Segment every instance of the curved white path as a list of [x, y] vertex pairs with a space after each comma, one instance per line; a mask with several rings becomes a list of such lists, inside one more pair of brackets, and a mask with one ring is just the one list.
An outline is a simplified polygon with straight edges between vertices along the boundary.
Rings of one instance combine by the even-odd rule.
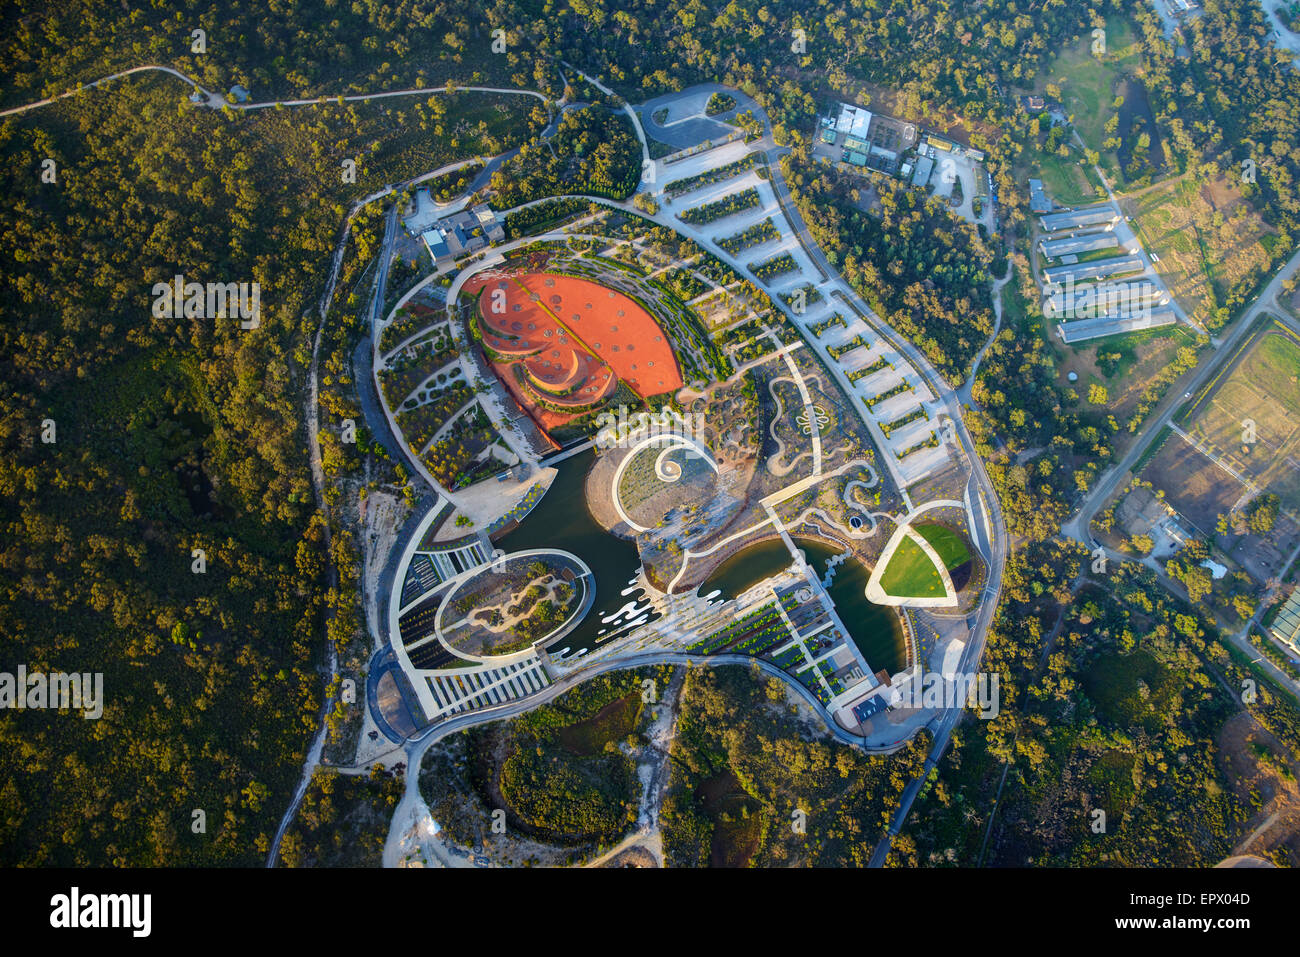
[[647, 527], [640, 525], [628, 515], [622, 504], [619, 490], [622, 477], [631, 461], [646, 447], [663, 442], [670, 443], [656, 459], [655, 467], [656, 475], [664, 481], [676, 481], [680, 474], [680, 466], [677, 467], [677, 477], [671, 477], [661, 469], [666, 456], [674, 451], [684, 449], [696, 451], [716, 473], [718, 467], [707, 447], [694, 437], [679, 433], [669, 433], [648, 436], [637, 442], [619, 464], [611, 483], [611, 501], [621, 520], [638, 533], [649, 531]]
[[[444, 613], [461, 588], [488, 568], [493, 567], [494, 562], [487, 562], [468, 569], [445, 583], [447, 587], [435, 613], [434, 628], [435, 640], [441, 641], [450, 653], [464, 660], [493, 667], [499, 667], [525, 660], [534, 654], [537, 646], [549, 643], [562, 631], [579, 622], [578, 612], [583, 611], [580, 603], [569, 616], [544, 636], [525, 649], [500, 655], [477, 655], [459, 651], [444, 636], [446, 631], [468, 621], [468, 616], [445, 627], [443, 623]], [[589, 566], [578, 556], [566, 550], [555, 548], [536, 548], [503, 554], [500, 559], [503, 563], [522, 559], [558, 556], [570, 562], [582, 571], [580, 576], [594, 580], [594, 574]], [[552, 587], [549, 592], [552, 597], [555, 591]]]
[[[925, 608], [958, 606], [960, 600], [944, 561], [933, 546], [913, 528], [914, 521], [920, 514], [939, 507], [950, 506], [965, 510], [965, 503], [953, 500], [931, 500], [913, 510], [895, 530], [872, 571], [866, 589], [867, 598], [874, 603], [882, 605]], [[905, 538], [920, 548], [928, 557], [943, 583], [945, 595], [941, 597], [894, 596], [887, 593], [880, 582], [896, 550]]]

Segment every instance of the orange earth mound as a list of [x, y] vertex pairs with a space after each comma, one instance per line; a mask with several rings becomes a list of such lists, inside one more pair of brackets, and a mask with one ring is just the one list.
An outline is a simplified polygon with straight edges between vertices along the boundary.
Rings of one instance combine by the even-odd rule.
[[[470, 294], [482, 291], [478, 311], [484, 343], [495, 355], [487, 361], [519, 405], [546, 432], [571, 420], [613, 395], [621, 381], [642, 398], [677, 390], [684, 384], [668, 338], [653, 317], [630, 297], [589, 280], [544, 273], [512, 273], [490, 272], [471, 278], [464, 287]], [[516, 376], [515, 366], [524, 370], [524, 382]]]

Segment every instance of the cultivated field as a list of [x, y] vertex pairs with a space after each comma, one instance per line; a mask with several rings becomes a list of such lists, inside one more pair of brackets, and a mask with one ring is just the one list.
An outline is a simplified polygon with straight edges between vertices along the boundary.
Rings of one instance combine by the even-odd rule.
[[1126, 215], [1132, 216], [1145, 248], [1160, 258], [1155, 268], [1188, 314], [1211, 329], [1220, 327], [1228, 316], [1217, 312], [1240, 304], [1269, 266], [1268, 244], [1272, 242], [1272, 231], [1242, 196], [1224, 180], [1208, 181], [1187, 177], [1164, 183], [1120, 202]]
[[[1185, 428], [1228, 466], [1259, 487], [1280, 496], [1284, 508], [1300, 512], [1300, 337], [1276, 324], [1247, 347], [1227, 372], [1209, 385], [1187, 415]], [[1245, 423], [1253, 423], [1254, 443], [1242, 442], [1251, 428]]]
[[[1221, 373], [1195, 397], [1140, 474], [1162, 492], [1166, 500], [1202, 538], [1214, 538], [1218, 550], [1260, 582], [1280, 574], [1300, 540], [1300, 526], [1294, 518], [1300, 506], [1300, 339], [1276, 322], [1261, 329], [1244, 344]], [[1248, 532], [1244, 517], [1264, 494], [1277, 495], [1283, 512], [1268, 532]], [[1228, 527], [1219, 526], [1220, 516], [1231, 516]]]

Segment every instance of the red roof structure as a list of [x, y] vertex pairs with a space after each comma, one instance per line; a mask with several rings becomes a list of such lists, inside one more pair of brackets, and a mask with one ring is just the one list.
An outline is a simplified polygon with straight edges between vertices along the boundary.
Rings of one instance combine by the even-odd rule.
[[465, 284], [466, 292], [479, 292], [479, 322], [490, 365], [526, 412], [546, 431], [583, 414], [613, 395], [621, 381], [642, 398], [674, 391], [684, 385], [668, 338], [653, 316], [629, 296], [589, 280], [546, 273], [487, 273], [474, 277]]

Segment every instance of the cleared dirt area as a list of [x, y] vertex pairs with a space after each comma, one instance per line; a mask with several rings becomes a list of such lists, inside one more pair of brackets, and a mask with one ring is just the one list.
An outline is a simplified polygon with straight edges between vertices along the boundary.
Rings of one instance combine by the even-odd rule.
[[1245, 490], [1243, 485], [1177, 434], [1170, 434], [1158, 454], [1153, 457], [1140, 476], [1165, 492], [1166, 500], [1204, 536], [1213, 535], [1219, 514], [1229, 512]]
[[1290, 866], [1300, 865], [1300, 790], [1296, 779], [1300, 769], [1296, 762], [1285, 758], [1286, 750], [1274, 737], [1243, 712], [1228, 720], [1218, 735], [1218, 761], [1239, 800], [1257, 809], [1238, 836], [1233, 855], [1250, 854], [1269, 859], [1276, 859], [1279, 853]]
[[659, 866], [653, 854], [644, 847], [632, 846], [621, 852], [601, 865], [605, 868], [655, 868]]
[[1300, 542], [1300, 526], [1285, 515], [1278, 518], [1272, 531], [1265, 537], [1252, 534], [1237, 535], [1231, 534], [1219, 536], [1217, 543], [1227, 556], [1241, 566], [1259, 582], [1265, 582], [1274, 577], [1280, 577], [1286, 568], [1288, 558]]

